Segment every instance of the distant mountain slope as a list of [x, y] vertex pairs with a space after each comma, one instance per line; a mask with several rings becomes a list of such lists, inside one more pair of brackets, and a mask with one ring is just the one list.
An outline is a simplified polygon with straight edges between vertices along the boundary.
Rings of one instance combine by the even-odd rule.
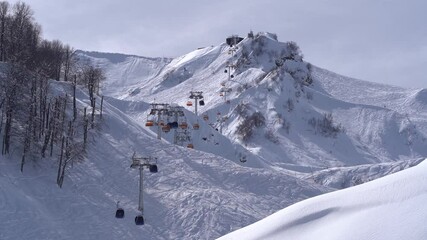
[[88, 51], [76, 51], [81, 62], [88, 62], [104, 69], [105, 69], [105, 74], [108, 80], [104, 83], [103, 87], [106, 94], [117, 97], [126, 93], [130, 85], [143, 82], [156, 76], [171, 60], [167, 58], [151, 58], [114, 53], [86, 52]]
[[301, 240], [339, 240], [343, 239], [354, 240], [366, 239], [377, 240], [418, 240], [427, 238], [427, 230], [424, 221], [427, 217], [427, 208], [425, 204], [427, 200], [427, 161], [417, 166], [362, 185], [312, 198], [301, 202], [284, 209], [258, 222], [220, 238], [219, 240], [243, 239], [248, 240], [296, 239]]
[[[261, 33], [252, 38], [246, 38], [235, 47], [231, 48], [225, 44], [196, 50], [171, 61], [155, 74], [140, 74], [144, 81], [121, 82], [122, 86], [116, 90], [110, 86], [110, 81], [115, 82], [132, 64], [105, 69], [111, 73], [104, 86], [104, 92], [118, 98], [134, 101], [177, 103], [192, 111], [193, 107], [185, 107], [190, 91], [203, 91], [205, 106], [199, 106], [199, 118], [192, 116], [193, 122], [204, 122], [200, 115], [208, 115], [211, 129], [221, 129], [223, 135], [273, 166], [290, 169], [297, 167], [315, 166], [321, 168], [417, 159], [427, 155], [427, 98], [425, 89], [411, 90], [348, 78], [316, 67], [303, 61], [299, 50], [293, 42], [279, 42], [273, 34]], [[244, 129], [247, 124], [246, 120], [255, 112], [265, 119], [263, 126], [250, 128], [251, 137], [246, 139], [238, 129]], [[135, 112], [129, 114], [143, 124], [149, 111]], [[227, 96], [228, 104], [220, 94], [224, 88], [231, 89]], [[226, 68], [235, 76], [231, 80], [228, 73], [223, 73]], [[197, 144], [202, 136], [196, 134], [193, 139]]]

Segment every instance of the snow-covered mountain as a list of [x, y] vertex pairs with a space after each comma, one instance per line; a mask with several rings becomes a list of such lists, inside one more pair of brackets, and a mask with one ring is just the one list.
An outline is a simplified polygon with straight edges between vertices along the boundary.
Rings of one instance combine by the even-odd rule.
[[[244, 39], [232, 48], [226, 44], [199, 49], [175, 59], [152, 58], [115, 54], [78, 51], [81, 64], [92, 64], [104, 69], [107, 78], [103, 84], [104, 108], [102, 118], [96, 111], [97, 127], [91, 130], [92, 137], [85, 159], [68, 169], [63, 189], [59, 189], [54, 181], [58, 163], [56, 159], [44, 159], [33, 163], [22, 175], [19, 171], [18, 153], [0, 157], [0, 239], [139, 239], [214, 239], [255, 222], [299, 201], [339, 189], [361, 184], [418, 164], [427, 156], [427, 93], [425, 89], [410, 90], [343, 77], [303, 61], [301, 52], [294, 42], [279, 42], [274, 34], [262, 33]], [[176, 117], [179, 121], [188, 123], [188, 140], [174, 145], [176, 135], [173, 130], [167, 133], [160, 130], [161, 140], [156, 139], [159, 128], [146, 126], [148, 120], [159, 120], [150, 114], [152, 103], [161, 103], [183, 107], [183, 116]], [[138, 171], [130, 168], [131, 157], [134, 152], [140, 156], [157, 156], [158, 173], [146, 173], [144, 179], [145, 226], [135, 226], [134, 218], [138, 213]], [[194, 101], [188, 106], [190, 91], [203, 91], [204, 105], [198, 105], [198, 115], [194, 113]], [[58, 94], [67, 92], [72, 88], [66, 83], [51, 81], [51, 89]], [[77, 95], [80, 108], [89, 107], [89, 99], [82, 86]], [[114, 218], [117, 200], [125, 210], [125, 219]], [[164, 122], [174, 121], [172, 116], [161, 116]], [[316, 211], [329, 214], [321, 209], [310, 208], [316, 217]], [[294, 218], [313, 220], [295, 213]], [[275, 225], [284, 224], [279, 220]]]
[[[417, 159], [427, 155], [426, 141], [427, 131], [426, 120], [427, 91], [423, 89], [411, 90], [347, 78], [314, 66], [303, 61], [297, 45], [291, 42], [285, 43], [277, 41], [274, 34], [261, 33], [252, 38], [246, 38], [235, 47], [231, 48], [225, 44], [196, 50], [173, 60], [159, 71], [156, 76], [140, 76], [146, 79], [137, 83], [131, 82], [127, 85], [127, 92], [117, 98], [132, 101], [175, 103], [185, 106], [189, 111], [194, 109], [184, 105], [189, 99], [190, 91], [203, 91], [205, 106], [199, 106], [199, 118], [193, 118], [192, 121], [204, 122], [201, 115], [209, 116], [208, 124], [222, 130], [222, 134], [233, 142], [242, 146], [272, 166], [287, 168], [306, 166], [324, 168]], [[253, 137], [243, 142], [241, 134], [237, 133], [240, 125], [242, 130], [248, 123], [247, 118], [258, 112], [265, 122], [260, 128], [254, 127], [250, 130]], [[117, 82], [123, 74], [112, 68], [105, 68], [108, 78], [103, 89], [107, 93], [112, 92], [109, 82]], [[148, 113], [133, 112], [129, 114], [139, 121], [144, 122]], [[227, 96], [228, 104], [220, 94], [224, 88], [232, 90]], [[229, 74], [223, 71], [232, 65], [231, 73], [235, 78], [229, 78]], [[196, 146], [200, 139], [195, 136]]]

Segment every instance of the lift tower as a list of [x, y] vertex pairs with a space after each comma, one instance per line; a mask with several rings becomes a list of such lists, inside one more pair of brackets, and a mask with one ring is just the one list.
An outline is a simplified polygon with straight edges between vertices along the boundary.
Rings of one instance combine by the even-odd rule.
[[[135, 221], [136, 225], [142, 225], [144, 224], [144, 220], [143, 215], [144, 215], [143, 194], [143, 171], [144, 167], [149, 169], [151, 173], [157, 173], [158, 169], [156, 164], [157, 160], [157, 158], [149, 157], [136, 157], [136, 153], [134, 153], [132, 157], [132, 163], [130, 167], [135, 169], [139, 168], [140, 172], [139, 196], [139, 202], [138, 209], [141, 213], [141, 214], [135, 217]], [[150, 162], [154, 162], [155, 163], [150, 163]]]
[[150, 115], [158, 116], [157, 117], [157, 128], [158, 126], [157, 134], [157, 138], [160, 139], [161, 139], [161, 133], [162, 129], [161, 128], [162, 126], [161, 121], [161, 117], [168, 114], [168, 108], [169, 104], [161, 103], [152, 103], [150, 104], [151, 106]]
[[[190, 91], [190, 95], [189, 97], [190, 99], [194, 99], [195, 101], [195, 113], [196, 117], [198, 114], [197, 109], [198, 111], [198, 104], [199, 102], [202, 107], [204, 104], [203, 96], [202, 93], [204, 92], [200, 91]], [[200, 102], [199, 100], [200, 98]]]
[[[225, 68], [224, 73], [228, 73], [228, 81], [231, 81], [234, 77], [233, 73], [232, 75], [231, 72], [232, 70], [236, 68], [236, 65], [228, 63], [226, 66], [226, 70]], [[221, 84], [222, 86], [221, 91], [220, 89], [221, 97], [222, 95], [224, 97], [224, 101], [227, 102], [227, 94], [231, 92], [232, 90], [232, 88], [226, 87], [226, 86], [225, 82]]]
[[177, 134], [177, 130], [179, 126], [179, 124], [178, 123], [180, 118], [185, 120], [184, 107], [180, 106], [169, 106], [168, 111], [168, 116], [173, 119], [172, 121], [168, 123], [174, 131], [174, 144], [177, 144], [176, 138]]

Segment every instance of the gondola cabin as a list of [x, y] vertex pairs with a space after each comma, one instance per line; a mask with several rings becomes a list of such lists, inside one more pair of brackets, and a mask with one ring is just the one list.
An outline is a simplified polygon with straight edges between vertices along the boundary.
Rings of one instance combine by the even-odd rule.
[[179, 125], [181, 129], [187, 129], [188, 128], [188, 124], [185, 122], [183, 122]]
[[149, 171], [152, 173], [157, 173], [158, 172], [158, 168], [157, 165], [154, 164], [149, 166]]
[[120, 208], [119, 207], [116, 211], [115, 217], [118, 218], [124, 218], [124, 209]]
[[138, 225], [144, 225], [144, 219], [142, 215], [139, 215], [135, 217], [135, 224]]
[[145, 125], [145, 126], [149, 127], [154, 126], [154, 121], [150, 120], [148, 120]]
[[178, 124], [178, 122], [174, 121], [175, 122], [170, 122], [167, 124], [171, 129], [175, 129], [179, 127]]
[[204, 100], [200, 100], [199, 102], [200, 106], [204, 106], [205, 104]]
[[171, 127], [169, 125], [165, 125], [163, 126], [162, 127], [162, 131], [166, 133], [170, 131]]
[[191, 101], [189, 101], [185, 104], [188, 106], [192, 106], [193, 105]]

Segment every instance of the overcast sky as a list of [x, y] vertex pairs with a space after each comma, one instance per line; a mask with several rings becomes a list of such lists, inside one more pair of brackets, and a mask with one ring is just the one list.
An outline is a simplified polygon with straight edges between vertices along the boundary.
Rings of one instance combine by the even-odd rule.
[[226, 37], [232, 34], [246, 36], [249, 30], [276, 33], [280, 41], [295, 41], [300, 47], [307, 61], [317, 66], [348, 76], [370, 81], [412, 88], [427, 88], [427, 77], [425, 73], [427, 66], [427, 0], [421, 0], [208, 0], [88, 0], [29, 0], [25, 2], [31, 6], [35, 13], [35, 20], [42, 25], [44, 39], [58, 39], [78, 49], [97, 51], [125, 53], [151, 57], [176, 57], [203, 46], [217, 45], [225, 41]]

